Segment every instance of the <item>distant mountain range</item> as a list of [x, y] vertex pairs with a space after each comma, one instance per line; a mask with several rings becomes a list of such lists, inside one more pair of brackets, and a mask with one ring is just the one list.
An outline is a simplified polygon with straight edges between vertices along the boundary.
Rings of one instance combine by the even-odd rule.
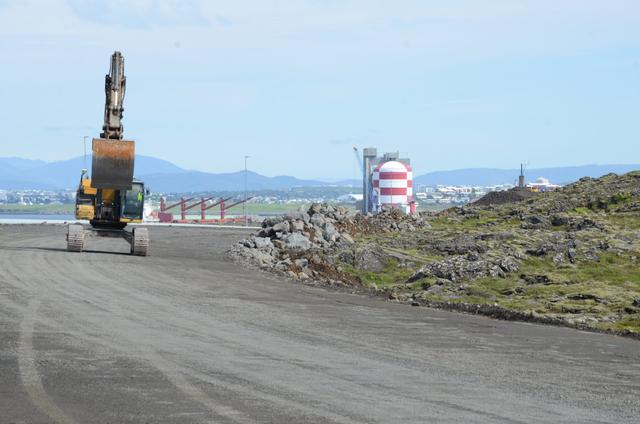
[[[228, 173], [209, 173], [184, 169], [167, 161], [147, 156], [136, 156], [136, 177], [143, 180], [153, 191], [166, 192], [238, 191], [244, 188], [244, 171]], [[48, 162], [20, 158], [6, 157], [0, 159], [0, 189], [76, 189], [84, 162], [82, 156], [63, 161]], [[510, 169], [477, 168], [433, 172], [414, 177], [414, 185], [492, 185], [516, 182], [520, 170]], [[596, 177], [612, 172], [620, 174], [639, 169], [640, 165], [587, 165], [583, 166], [531, 169], [526, 171], [527, 182], [541, 176], [550, 179], [553, 183], [565, 184], [586, 176]], [[268, 177], [248, 170], [247, 175], [247, 185], [250, 190], [281, 190], [296, 187], [329, 186], [354, 186], [354, 191], [359, 189], [361, 183], [356, 180], [345, 180], [334, 182], [300, 179], [290, 176], [282, 176]], [[87, 158], [87, 166], [91, 167], [91, 157]]]
[[[486, 186], [510, 183], [516, 184], [520, 173], [519, 169], [470, 168], [447, 171], [431, 172], [414, 178], [414, 185], [475, 185]], [[542, 168], [525, 170], [525, 178], [528, 183], [539, 177], [544, 177], [557, 184], [567, 184], [586, 176], [591, 177], [598, 177], [610, 173], [623, 174], [631, 171], [640, 169], [640, 164], [610, 164], [606, 165], [590, 165], [566, 167]]]
[[[183, 169], [167, 161], [147, 156], [137, 155], [135, 165], [136, 177], [144, 181], [146, 185], [155, 191], [166, 192], [194, 192], [218, 190], [227, 191], [238, 191], [244, 189], [244, 171], [228, 173], [208, 173]], [[0, 158], [0, 189], [73, 189], [77, 187], [80, 176], [80, 171], [84, 166], [83, 156], [63, 161], [47, 162], [17, 158]], [[247, 175], [247, 186], [252, 190], [262, 190], [266, 189], [279, 190], [303, 186], [320, 186], [337, 185], [321, 181], [300, 179], [290, 176], [267, 177], [248, 170]], [[87, 160], [87, 167], [91, 168], [91, 156]]]

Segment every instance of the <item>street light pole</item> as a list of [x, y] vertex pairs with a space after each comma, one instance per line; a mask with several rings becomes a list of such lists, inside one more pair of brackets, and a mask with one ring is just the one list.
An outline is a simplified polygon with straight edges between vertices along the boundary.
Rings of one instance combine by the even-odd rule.
[[86, 158], [87, 160], [86, 154], [87, 156], [86, 149], [86, 142], [88, 138], [88, 136], [83, 136], [84, 146], [84, 157], [83, 155], [84, 161], [84, 167], [83, 167], [86, 171], [87, 167], [87, 165]]
[[245, 226], [248, 226], [247, 217], [246, 205], [247, 199], [247, 160], [250, 156], [246, 155], [244, 157], [244, 197], [243, 208], [244, 220]]

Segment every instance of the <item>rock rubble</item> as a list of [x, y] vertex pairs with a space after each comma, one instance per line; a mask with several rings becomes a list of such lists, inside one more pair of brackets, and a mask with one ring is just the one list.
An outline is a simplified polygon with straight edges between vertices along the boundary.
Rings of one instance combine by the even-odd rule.
[[[338, 207], [327, 204], [313, 204], [306, 210], [299, 210], [284, 216], [272, 217], [264, 220], [262, 227], [258, 232], [239, 242], [230, 249], [229, 253], [234, 259], [298, 279], [307, 279], [313, 277], [335, 284], [354, 283], [354, 279], [340, 270], [331, 255], [337, 251], [347, 248], [354, 243], [354, 237], [360, 235], [408, 231], [428, 227], [428, 223], [419, 216], [407, 215], [397, 210], [386, 211], [377, 215], [363, 215], [343, 207]], [[367, 252], [360, 252], [366, 257], [361, 261], [366, 261]]]

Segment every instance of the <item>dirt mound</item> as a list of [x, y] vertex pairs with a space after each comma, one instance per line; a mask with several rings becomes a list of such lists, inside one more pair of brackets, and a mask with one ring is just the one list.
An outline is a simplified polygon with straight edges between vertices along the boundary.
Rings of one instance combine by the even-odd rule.
[[483, 208], [502, 207], [533, 211], [537, 213], [553, 213], [564, 212], [580, 208], [598, 211], [636, 212], [640, 211], [640, 170], [622, 175], [608, 174], [598, 178], [585, 177], [576, 182], [554, 191], [542, 193], [534, 193], [515, 189], [498, 192], [491, 192], [469, 206]]
[[523, 191], [516, 189], [510, 189], [512, 190], [500, 191], [496, 191], [490, 192], [484, 196], [473, 203], [473, 205], [484, 206], [496, 205], [503, 204], [520, 202], [530, 198], [538, 194], [528, 191]]
[[555, 192], [551, 193], [549, 200], [566, 203], [572, 208], [581, 207], [594, 211], [640, 212], [640, 170], [622, 175], [608, 174], [596, 179], [586, 177]]

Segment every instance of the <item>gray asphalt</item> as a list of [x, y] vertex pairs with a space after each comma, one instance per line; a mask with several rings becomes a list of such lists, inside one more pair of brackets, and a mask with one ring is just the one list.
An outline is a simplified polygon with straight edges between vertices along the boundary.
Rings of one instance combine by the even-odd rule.
[[531, 324], [503, 322], [486, 318], [401, 305], [306, 286], [242, 268], [224, 259], [224, 249], [243, 235], [241, 230], [152, 228], [150, 257], [127, 256], [128, 246], [122, 240], [89, 240], [86, 253], [66, 253], [63, 227], [47, 225], [0, 225], [0, 423], [481, 423], [640, 423], [640, 342], [623, 338]]

